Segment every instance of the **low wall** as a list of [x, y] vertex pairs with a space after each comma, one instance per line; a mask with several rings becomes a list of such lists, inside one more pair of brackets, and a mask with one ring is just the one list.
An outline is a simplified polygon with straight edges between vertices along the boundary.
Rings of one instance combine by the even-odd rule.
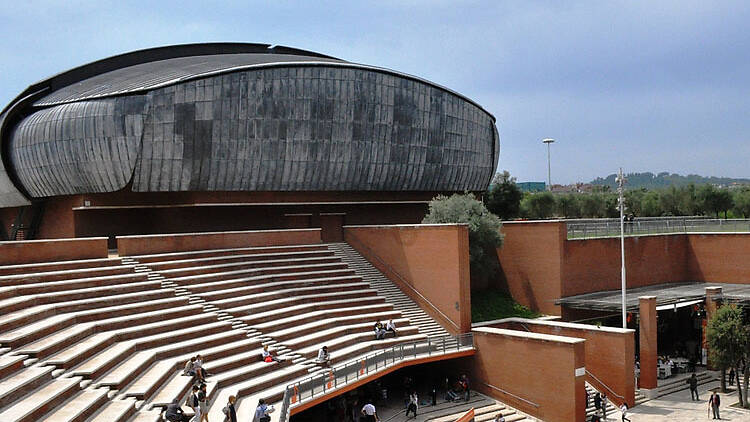
[[625, 401], [629, 407], [634, 406], [635, 387], [634, 382], [634, 349], [635, 345], [634, 330], [608, 327], [598, 327], [591, 325], [517, 318], [510, 318], [476, 324], [473, 327], [488, 327], [510, 329], [552, 335], [577, 338], [585, 340], [585, 358], [587, 374], [586, 379], [599, 390], [606, 393], [609, 398], [619, 406]]
[[709, 282], [735, 283], [750, 284], [750, 262], [747, 258], [750, 254], [750, 233], [737, 233], [715, 234], [688, 234], [689, 252], [687, 265], [691, 279]]
[[107, 237], [97, 237], [96, 238], [56, 239], [0, 242], [0, 265], [8, 265], [86, 259], [106, 258], [108, 254]]
[[397, 285], [429, 314], [443, 325], [446, 329], [454, 334], [468, 332], [471, 328], [471, 315], [468, 234], [467, 225], [451, 224], [429, 225], [361, 226], [344, 226], [344, 239], [348, 243]]
[[314, 244], [321, 243], [321, 229], [291, 229], [285, 230], [234, 231], [201, 233], [117, 236], [118, 255], [123, 256], [214, 249], [261, 246], [278, 246], [300, 244]]
[[472, 388], [506, 403], [524, 412], [547, 422], [576, 422], [583, 421], [585, 417], [585, 392], [584, 376], [576, 374], [576, 370], [585, 367], [585, 340], [573, 338], [487, 327], [479, 327], [472, 330], [477, 351], [472, 361]]

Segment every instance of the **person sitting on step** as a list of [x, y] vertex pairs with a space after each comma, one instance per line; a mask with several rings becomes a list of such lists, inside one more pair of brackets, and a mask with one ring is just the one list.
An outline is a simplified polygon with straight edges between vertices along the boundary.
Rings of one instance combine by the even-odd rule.
[[330, 353], [329, 355], [327, 346], [323, 346], [319, 351], [317, 357], [315, 361], [315, 363], [319, 364], [323, 366], [327, 366], [329, 364], [330, 360]]
[[397, 335], [397, 333], [395, 324], [391, 318], [388, 323], [386, 325], [386, 332], [392, 332], [395, 338]]
[[382, 323], [378, 320], [375, 324], [374, 327], [374, 331], [376, 340], [383, 339], [384, 339], [387, 332], [385, 328]]
[[268, 345], [264, 345], [264, 346], [261, 353], [261, 357], [262, 361], [269, 363], [274, 362], [280, 362], [280, 360], [276, 357], [269, 351], [269, 347]]

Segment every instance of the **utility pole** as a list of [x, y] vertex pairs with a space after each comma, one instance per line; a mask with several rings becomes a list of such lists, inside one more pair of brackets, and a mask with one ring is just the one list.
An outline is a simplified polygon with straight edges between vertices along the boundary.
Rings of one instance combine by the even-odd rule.
[[621, 238], [621, 290], [622, 312], [622, 327], [627, 328], [626, 290], [626, 274], [625, 259], [624, 236], [624, 187], [625, 181], [622, 168], [620, 168], [616, 181], [618, 184], [618, 201], [620, 214]]
[[555, 142], [555, 140], [551, 138], [546, 138], [541, 141], [546, 144], [547, 144], [548, 156], [548, 190], [552, 191], [551, 176], [551, 171], [550, 150], [550, 144]]

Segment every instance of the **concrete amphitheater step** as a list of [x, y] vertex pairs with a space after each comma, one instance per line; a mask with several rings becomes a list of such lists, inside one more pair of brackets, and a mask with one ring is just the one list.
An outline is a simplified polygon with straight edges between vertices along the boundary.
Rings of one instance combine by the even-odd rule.
[[127, 274], [107, 275], [102, 276], [70, 279], [65, 279], [53, 281], [46, 281], [32, 282], [24, 284], [11, 286], [0, 286], [0, 299], [33, 294], [38, 294], [95, 287], [118, 285], [124, 283], [128, 283], [147, 280], [146, 274], [128, 273]]
[[11, 376], [0, 382], [0, 408], [5, 407], [27, 394], [27, 393], [43, 384], [52, 380], [52, 372], [55, 367], [35, 366], [31, 366]]
[[356, 282], [352, 283], [347, 283], [327, 285], [315, 285], [307, 287], [289, 289], [271, 290], [254, 294], [233, 298], [210, 301], [212, 304], [230, 313], [235, 309], [248, 306], [252, 306], [258, 308], [264, 305], [269, 308], [274, 301], [286, 301], [298, 297], [308, 297], [313, 296], [322, 297], [326, 294], [338, 294], [342, 295], [346, 293], [366, 291], [369, 287], [368, 283], [362, 282]]
[[325, 246], [318, 244], [313, 244], [309, 245], [270, 246], [253, 247], [213, 249], [193, 251], [163, 253], [159, 254], [138, 255], [128, 256], [122, 259], [129, 259], [140, 263], [161, 262], [165, 261], [207, 257], [238, 254], [257, 253], [272, 253], [302, 251], [321, 250], [325, 250]]
[[[305, 355], [305, 350], [312, 345], [319, 345], [318, 349], [324, 344], [330, 343], [329, 348], [339, 344], [346, 337], [352, 335], [356, 335], [358, 339], [375, 339], [372, 320], [363, 323], [345, 324], [337, 324], [331, 328], [316, 330], [312, 332], [302, 332], [301, 335], [291, 338], [282, 342], [283, 345], [292, 349], [297, 350], [300, 354]], [[404, 335], [408, 335], [418, 333], [418, 328], [414, 327], [408, 326], [408, 319], [401, 318], [396, 320], [397, 325], [406, 325], [398, 330]], [[391, 337], [390, 333], [387, 337]], [[317, 349], [313, 352], [317, 353]]]
[[389, 306], [381, 296], [377, 296], [375, 290], [365, 289], [357, 291], [332, 293], [321, 295], [308, 295], [275, 301], [269, 307], [263, 304], [243, 310], [239, 309], [226, 310], [232, 312], [242, 312], [244, 316], [236, 318], [252, 327], [261, 324], [272, 324], [276, 321], [280, 321], [286, 318], [294, 318], [303, 312], [322, 311], [332, 311], [342, 306]]
[[[333, 243], [327, 245], [337, 257], [354, 269], [357, 275], [361, 276], [363, 280], [369, 283], [380, 294], [386, 298], [387, 302], [393, 304], [395, 310], [401, 311], [404, 316], [412, 319], [412, 323], [421, 329], [429, 330], [430, 336], [439, 336], [450, 335], [447, 331], [425, 312], [407, 295], [402, 291], [391, 281], [380, 272], [352, 247], [345, 243]], [[434, 329], [436, 324], [442, 331]], [[425, 319], [417, 319], [420, 317]]]
[[52, 422], [83, 422], [99, 409], [107, 403], [108, 399], [107, 395], [108, 389], [85, 389], [73, 396], [63, 404], [45, 416], [44, 420]]
[[166, 278], [172, 279], [178, 277], [236, 270], [275, 267], [281, 267], [293, 265], [335, 263], [340, 260], [334, 256], [326, 256], [324, 257], [298, 258], [242, 262], [186, 267], [157, 271]]
[[91, 417], [86, 422], [125, 422], [136, 413], [136, 409], [135, 405], [137, 400], [129, 398], [127, 399], [121, 399], [111, 400], [107, 403]]
[[248, 297], [257, 294], [268, 294], [273, 291], [277, 291], [280, 289], [300, 291], [307, 288], [323, 288], [326, 286], [330, 288], [334, 288], [339, 285], [344, 285], [361, 282], [360, 277], [350, 275], [349, 276], [318, 278], [284, 281], [276, 281], [216, 291], [197, 293], [194, 294], [212, 303], [232, 303], [233, 300], [238, 301], [242, 298]]
[[122, 264], [122, 259], [118, 258], [100, 258], [98, 259], [91, 259], [64, 261], [58, 261], [26, 264], [6, 265], [0, 266], [0, 276], [6, 276], [22, 274], [28, 274], [81, 269], [100, 267], [114, 267]]
[[306, 314], [298, 321], [297, 325], [291, 327], [284, 323], [285, 327], [275, 331], [271, 331], [267, 328], [279, 326], [268, 325], [262, 326], [255, 326], [255, 328], [268, 333], [268, 335], [282, 342], [293, 338], [297, 338], [301, 335], [308, 335], [314, 332], [319, 332], [341, 326], [355, 324], [366, 324], [367, 328], [371, 328], [376, 320], [380, 320], [397, 319], [401, 317], [400, 313], [391, 309], [377, 312], [368, 312], [369, 309], [353, 308], [349, 308], [351, 313], [346, 313], [333, 311], [325, 313], [316, 313], [316, 318], [309, 318]]
[[0, 276], [0, 287], [20, 287], [31, 284], [48, 283], [59, 281], [85, 279], [117, 275], [124, 275], [134, 273], [135, 266], [121, 265], [116, 266], [75, 269], [33, 273], [25, 273], [10, 275]]
[[25, 355], [11, 354], [6, 354], [4, 355], [0, 355], [0, 381], [20, 370], [24, 368], [24, 361], [29, 357]]
[[127, 304], [173, 297], [174, 291], [170, 289], [160, 289], [149, 291], [142, 291], [111, 296], [97, 297], [89, 299], [74, 300], [62, 303], [57, 303], [33, 306], [0, 316], [0, 332], [14, 329], [26, 324], [31, 323], [52, 315], [83, 310], [91, 310], [104, 307]]
[[155, 262], [149, 262], [148, 266], [151, 270], [159, 272], [170, 269], [208, 265], [242, 262], [244, 263], [258, 261], [269, 261], [306, 258], [331, 257], [331, 252], [324, 249], [319, 250], [283, 252], [269, 253], [243, 254], [238, 254], [215, 256], [197, 258], [193, 257], [181, 260], [175, 260]]
[[35, 422], [41, 419], [44, 415], [57, 406], [66, 401], [80, 390], [80, 385], [81, 379], [77, 377], [71, 378], [58, 378], [51, 381], [31, 392], [21, 399], [16, 401], [11, 405], [0, 411], [0, 420], [4, 422]]
[[[184, 287], [194, 293], [222, 291], [228, 289], [266, 283], [272, 281], [280, 281], [299, 280], [353, 275], [354, 271], [345, 267], [345, 264], [317, 264], [306, 266], [275, 267], [272, 272], [265, 274], [265, 269], [249, 271], [242, 271], [242, 273], [249, 273], [254, 275], [238, 277], [235, 273], [222, 277], [215, 273], [199, 276], [171, 279], [170, 283]], [[275, 272], [280, 268], [286, 268], [285, 272]], [[205, 276], [209, 276], [213, 281], [205, 281]], [[189, 279], [190, 283], [184, 283], [185, 279]]]

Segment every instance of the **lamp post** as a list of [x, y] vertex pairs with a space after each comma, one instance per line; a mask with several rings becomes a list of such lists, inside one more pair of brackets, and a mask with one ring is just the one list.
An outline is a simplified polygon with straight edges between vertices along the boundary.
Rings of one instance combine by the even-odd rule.
[[616, 181], [618, 185], [617, 192], [618, 190], [618, 201], [620, 214], [621, 238], [621, 290], [622, 312], [622, 328], [627, 328], [626, 292], [626, 275], [625, 260], [624, 237], [624, 188], [625, 180], [623, 174], [622, 168], [620, 168]]
[[551, 190], [552, 188], [551, 179], [551, 171], [550, 150], [550, 144], [555, 142], [555, 140], [551, 138], [546, 138], [541, 141], [546, 144], [547, 144], [548, 156], [548, 190], [552, 191]]

